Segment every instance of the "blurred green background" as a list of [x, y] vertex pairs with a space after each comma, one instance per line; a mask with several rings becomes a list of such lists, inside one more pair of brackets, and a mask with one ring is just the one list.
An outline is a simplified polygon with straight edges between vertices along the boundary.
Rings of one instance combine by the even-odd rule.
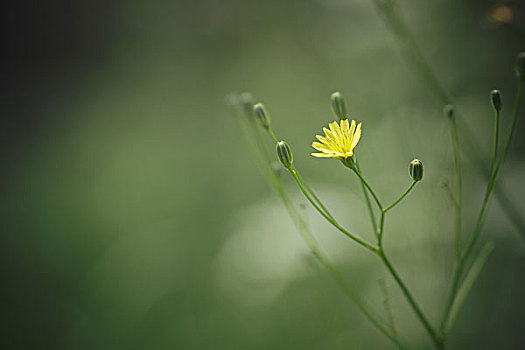
[[[279, 201], [259, 176], [224, 99], [229, 92], [250, 91], [268, 106], [277, 135], [292, 144], [296, 163], [305, 178], [347, 227], [365, 237], [372, 237], [358, 183], [338, 162], [311, 158], [311, 141], [332, 118], [328, 96], [337, 89], [345, 95], [351, 117], [363, 122], [363, 136], [357, 150], [364, 173], [386, 203], [392, 201], [408, 186], [407, 163], [416, 155], [425, 164], [425, 179], [388, 220], [385, 245], [393, 261], [434, 325], [439, 323], [453, 266], [452, 210], [440, 182], [453, 178], [453, 161], [447, 125], [441, 114], [442, 104], [412, 72], [371, 0], [211, 1], [56, 1], [13, 4], [4, 12], [3, 111], [0, 126], [3, 166], [1, 178], [2, 228], [1, 241], [3, 344], [8, 349], [389, 349], [394, 347], [370, 325], [307, 251]], [[507, 123], [515, 94], [514, 58], [525, 46], [525, 7], [520, 1], [403, 1], [399, 2], [404, 15], [436, 75], [478, 137], [488, 168], [493, 118], [488, 97], [490, 89], [501, 88], [505, 105], [503, 119]], [[494, 200], [481, 239], [495, 241], [496, 247], [455, 325], [448, 346], [458, 349], [523, 349], [525, 234], [512, 225]], [[305, 205], [302, 211], [328, 255], [382, 313], [386, 285], [398, 328], [415, 349], [430, 348], [431, 343], [397, 288], [376, 258], [335, 232]], [[525, 124], [521, 120], [500, 182], [511, 192], [520, 212], [524, 214]], [[484, 192], [484, 181], [465, 158], [465, 237], [470, 232]], [[287, 189], [296, 204], [307, 204], [287, 176]]]

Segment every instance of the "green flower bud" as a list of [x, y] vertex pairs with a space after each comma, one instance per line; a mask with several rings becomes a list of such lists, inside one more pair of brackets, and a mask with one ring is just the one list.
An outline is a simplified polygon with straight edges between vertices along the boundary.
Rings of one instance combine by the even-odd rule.
[[259, 120], [260, 121], [262, 126], [266, 129], [268, 129], [270, 125], [270, 118], [263, 104], [261, 103], [257, 103], [253, 106], [253, 110], [255, 114], [255, 115]]
[[331, 100], [332, 108], [333, 112], [337, 118], [341, 120], [343, 119], [347, 119], [347, 113], [346, 104], [343, 97], [340, 92], [334, 92], [331, 96]]
[[443, 111], [444, 115], [448, 117], [449, 119], [453, 118], [454, 114], [454, 106], [450, 104], [445, 106], [444, 105]]
[[413, 159], [409, 165], [409, 174], [411, 178], [415, 181], [419, 181], [422, 179], [423, 175], [423, 167], [422, 162], [418, 159]]
[[515, 65], [515, 69], [518, 79], [522, 81], [525, 80], [525, 52], [522, 52], [518, 54]]
[[501, 94], [499, 90], [496, 89], [491, 91], [491, 99], [492, 105], [494, 109], [496, 112], [500, 112], [502, 107], [502, 105]]
[[290, 148], [288, 144], [284, 141], [279, 141], [276, 146], [276, 150], [279, 160], [284, 167], [289, 169], [291, 166], [293, 162], [293, 156]]

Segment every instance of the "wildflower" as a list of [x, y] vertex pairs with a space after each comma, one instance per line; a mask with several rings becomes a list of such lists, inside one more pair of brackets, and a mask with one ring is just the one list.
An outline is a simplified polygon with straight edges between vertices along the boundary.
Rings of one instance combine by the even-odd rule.
[[342, 119], [340, 125], [335, 121], [329, 124], [330, 130], [323, 128], [323, 130], [326, 136], [325, 137], [318, 135], [315, 136], [321, 142], [313, 142], [311, 146], [322, 153], [312, 153], [311, 156], [322, 158], [331, 158], [345, 160], [352, 157], [354, 153], [354, 149], [359, 141], [361, 136], [361, 122], [356, 126], [356, 122], [352, 120], [350, 128], [348, 119]]

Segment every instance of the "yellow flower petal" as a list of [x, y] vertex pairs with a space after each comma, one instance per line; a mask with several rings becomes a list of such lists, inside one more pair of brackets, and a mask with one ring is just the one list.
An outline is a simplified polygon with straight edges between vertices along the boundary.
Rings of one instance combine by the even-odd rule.
[[339, 122], [335, 121], [329, 124], [329, 129], [323, 128], [325, 136], [316, 135], [316, 139], [321, 142], [313, 142], [311, 146], [322, 153], [312, 153], [312, 156], [320, 158], [331, 158], [340, 159], [352, 157], [354, 153], [354, 149], [359, 141], [361, 136], [361, 122], [356, 128], [356, 123], [353, 119], [350, 124], [348, 119], [344, 119]]
[[322, 153], [311, 153], [312, 156], [320, 158], [336, 158], [337, 156], [332, 155], [334, 154]]
[[322, 152], [326, 152], [328, 153], [333, 152], [330, 148], [325, 145], [322, 144], [318, 142], [313, 142], [312, 145], [312, 147]]
[[359, 123], [359, 125], [357, 127], [353, 137], [352, 143], [350, 147], [352, 149], [354, 149], [359, 141], [361, 136], [361, 123]]

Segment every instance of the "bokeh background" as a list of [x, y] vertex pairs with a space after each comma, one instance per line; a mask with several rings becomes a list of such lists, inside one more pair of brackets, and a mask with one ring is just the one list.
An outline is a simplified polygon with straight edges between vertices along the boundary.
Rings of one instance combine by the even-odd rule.
[[[310, 158], [313, 137], [332, 119], [328, 96], [337, 89], [345, 94], [351, 117], [363, 122], [363, 135], [358, 151], [363, 171], [387, 203], [394, 199], [408, 186], [407, 163], [417, 155], [425, 164], [425, 179], [388, 220], [385, 243], [393, 261], [434, 325], [440, 318], [453, 265], [452, 209], [442, 184], [453, 179], [453, 162], [447, 125], [441, 113], [442, 104], [412, 70], [371, 0], [252, 0], [96, 1], [13, 2], [3, 11], [1, 148], [1, 289], [4, 349], [388, 349], [394, 347], [370, 325], [307, 251], [279, 201], [259, 176], [224, 99], [228, 93], [250, 91], [267, 105], [277, 134], [292, 144], [296, 163], [305, 178], [347, 227], [365, 237], [372, 237], [358, 182], [336, 162]], [[521, 1], [402, 1], [398, 5], [442, 85], [461, 111], [460, 135], [467, 122], [480, 140], [480, 154], [490, 155], [492, 114], [488, 98], [490, 89], [501, 88], [504, 102], [504, 121], [508, 122], [516, 87], [513, 65], [516, 54], [525, 49], [525, 6]], [[496, 248], [459, 317], [448, 345], [458, 349], [523, 349], [525, 233], [511, 223], [494, 200], [481, 240], [493, 240]], [[414, 348], [431, 348], [431, 343], [398, 290], [377, 259], [345, 239], [318, 218], [286, 176], [287, 191], [301, 209], [327, 254], [382, 313], [386, 299], [391, 303], [397, 327]], [[525, 124], [520, 121], [501, 180], [510, 193], [519, 213], [524, 214]], [[470, 232], [484, 192], [484, 180], [465, 158], [465, 238]]]

